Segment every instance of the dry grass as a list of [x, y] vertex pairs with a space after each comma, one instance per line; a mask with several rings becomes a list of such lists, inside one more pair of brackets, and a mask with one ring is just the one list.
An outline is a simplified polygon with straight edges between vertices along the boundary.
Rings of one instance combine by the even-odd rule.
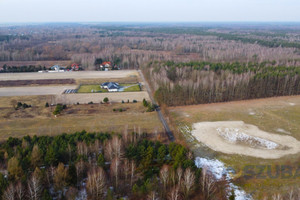
[[[123, 104], [119, 103], [112, 104], [70, 105], [59, 117], [54, 117], [52, 113], [55, 107], [45, 108], [44, 106], [46, 101], [51, 100], [52, 96], [35, 96], [26, 98], [16, 97], [6, 97], [0, 98], [0, 140], [4, 140], [11, 136], [14, 137], [21, 137], [27, 135], [54, 135], [64, 133], [72, 133], [76, 131], [86, 130], [91, 132], [96, 131], [122, 132], [127, 124], [128, 128], [132, 132], [135, 128], [137, 132], [139, 126], [142, 131], [152, 133], [156, 130], [162, 132], [163, 128], [157, 116], [156, 112], [147, 113], [141, 103], [128, 103]], [[10, 104], [11, 100], [15, 100], [28, 103], [34, 107], [15, 111]], [[113, 112], [113, 109], [119, 109], [120, 107], [127, 110], [123, 112]]]
[[[291, 135], [300, 141], [300, 96], [290, 96], [288, 97], [282, 97], [272, 98], [253, 100], [211, 104], [189, 106], [173, 107], [168, 110], [170, 118], [174, 127], [180, 132], [179, 129], [184, 126], [191, 127], [193, 123], [208, 121], [244, 121], [245, 123], [257, 126], [262, 130], [273, 133], [283, 135]], [[275, 179], [266, 178], [262, 179], [254, 179], [246, 180], [240, 177], [243, 169], [246, 165], [271, 165], [274, 169], [276, 165], [289, 165], [294, 167], [294, 172], [299, 165], [300, 159], [300, 155], [298, 154], [285, 156], [279, 159], [272, 160], [236, 155], [232, 154], [232, 155], [215, 152], [203, 146], [199, 146], [197, 142], [193, 141], [188, 134], [188, 132], [183, 131], [181, 135], [182, 138], [186, 138], [187, 143], [195, 150], [196, 155], [212, 156], [223, 161], [226, 165], [234, 168], [237, 172], [236, 183], [241, 186], [248, 192], [253, 194], [255, 199], [261, 199], [264, 194], [272, 194], [280, 192], [282, 193], [287, 192], [287, 187], [300, 187], [299, 177], [295, 179], [281, 179], [280, 177]]]

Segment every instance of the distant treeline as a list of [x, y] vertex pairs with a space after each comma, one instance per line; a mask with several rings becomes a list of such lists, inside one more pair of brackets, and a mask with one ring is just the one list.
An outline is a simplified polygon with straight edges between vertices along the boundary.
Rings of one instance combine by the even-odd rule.
[[46, 70], [48, 69], [44, 66], [36, 66], [32, 65], [26, 66], [19, 66], [21, 67], [15, 66], [10, 66], [4, 65], [2, 70], [0, 70], [0, 73], [10, 73], [14, 72], [12, 73], [23, 72], [37, 72], [42, 70]]
[[[296, 48], [300, 49], [300, 43], [298, 42], [292, 42], [286, 41], [279, 39], [272, 39], [272, 40], [253, 38], [231, 33], [225, 33], [209, 31], [209, 29], [204, 27], [198, 27], [190, 28], [192, 27], [187, 28], [182, 27], [178, 28], [152, 28], [148, 30], [149, 32], [156, 33], [177, 34], [189, 34], [194, 35], [211, 36], [215, 36], [222, 39], [227, 40], [239, 41], [243, 43], [247, 43], [254, 44], [256, 43], [262, 46], [264, 46], [272, 48], [279, 47]], [[248, 36], [259, 36], [259, 34], [252, 33]], [[266, 34], [260, 34], [261, 35], [271, 37], [274, 35]], [[274, 36], [279, 35], [281, 36], [285, 34], [280, 33], [282, 34], [274, 34], [276, 35]], [[145, 31], [148, 29], [140, 29], [140, 31]]]
[[300, 67], [273, 66], [273, 62], [255, 63], [218, 63], [200, 62], [176, 63], [168, 61], [169, 62], [152, 62], [143, 68], [144, 73], [155, 91], [155, 96], [158, 101], [169, 106], [208, 103], [231, 101], [279, 96], [296, 95], [300, 94]]
[[29, 36], [25, 36], [21, 35], [22, 36], [10, 35], [0, 35], [0, 42], [12, 40], [17, 39], [17, 38], [23, 40], [28, 40], [31, 38]]

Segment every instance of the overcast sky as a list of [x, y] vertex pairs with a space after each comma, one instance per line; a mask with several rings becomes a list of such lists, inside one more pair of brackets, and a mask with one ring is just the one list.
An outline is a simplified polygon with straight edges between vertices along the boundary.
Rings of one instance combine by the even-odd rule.
[[262, 22], [275, 21], [280, 22], [284, 21], [293, 22], [300, 22], [300, 0], [0, 0], [0, 23], [23, 22], [206, 22], [217, 21], [221, 22], [230, 21], [236, 21], [241, 22], [246, 21], [257, 22], [264, 21]]

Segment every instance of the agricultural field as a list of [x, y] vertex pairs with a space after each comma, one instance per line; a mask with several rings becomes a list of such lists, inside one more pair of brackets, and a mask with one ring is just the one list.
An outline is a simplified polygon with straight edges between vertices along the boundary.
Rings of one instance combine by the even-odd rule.
[[[160, 133], [164, 130], [155, 112], [146, 112], [146, 111], [141, 102], [133, 103], [117, 103], [101, 104], [97, 103], [86, 105], [68, 105], [61, 115], [55, 117], [52, 112], [54, 111], [55, 106], [45, 107], [45, 102], [50, 102], [55, 97], [51, 96], [36, 96], [14, 97], [0, 97], [0, 140], [6, 139], [9, 137], [21, 137], [27, 135], [55, 135], [63, 133], [73, 133], [73, 132], [85, 130], [89, 132], [105, 131], [112, 132], [123, 132], [126, 126], [128, 127], [128, 131], [136, 131], [152, 133]], [[32, 106], [31, 108], [21, 109], [15, 110], [12, 104], [19, 101]], [[123, 112], [119, 112], [121, 108]]]
[[[242, 101], [188, 106], [170, 107], [168, 110], [171, 122], [176, 130], [179, 140], [184, 139], [194, 150], [196, 155], [210, 159], [216, 159], [224, 163], [226, 167], [232, 167], [235, 172], [233, 175], [233, 182], [237, 185], [242, 187], [247, 193], [252, 195], [254, 199], [261, 199], [266, 195], [274, 194], [280, 192], [283, 194], [292, 188], [300, 186], [299, 173], [298, 178], [293, 177], [299, 171], [300, 151], [300, 96], [289, 96], [285, 97], [281, 97]], [[292, 168], [292, 177], [286, 178], [283, 173], [277, 177], [273, 178], [268, 175], [267, 167], [264, 171], [262, 176], [259, 176], [259, 167], [255, 168], [257, 166], [269, 166], [274, 177], [276, 174], [276, 166], [288, 166]], [[255, 176], [248, 179], [245, 172], [246, 166], [254, 166]]]

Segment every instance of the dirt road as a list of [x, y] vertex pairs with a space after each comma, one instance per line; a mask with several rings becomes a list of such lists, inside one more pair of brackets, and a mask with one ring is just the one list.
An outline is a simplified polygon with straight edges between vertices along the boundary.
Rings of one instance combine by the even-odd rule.
[[[157, 107], [156, 110], [158, 114], [158, 116], [164, 127], [167, 135], [170, 141], [174, 141], [175, 139], [173, 134], [168, 125], [166, 120], [165, 119], [160, 109], [160, 107]], [[145, 87], [146, 87], [147, 91], [152, 102], [152, 104], [158, 105], [155, 100], [153, 96], [152, 97], [152, 93], [151, 89], [148, 84], [144, 77], [143, 73], [140, 70], [138, 71]]]

